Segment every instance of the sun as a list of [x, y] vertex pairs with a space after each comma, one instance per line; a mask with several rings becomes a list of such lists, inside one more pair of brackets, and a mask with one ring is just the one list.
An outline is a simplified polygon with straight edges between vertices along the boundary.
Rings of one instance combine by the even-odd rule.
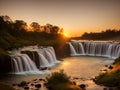
[[69, 34], [66, 33], [62, 34], [66, 37], [70, 37]]

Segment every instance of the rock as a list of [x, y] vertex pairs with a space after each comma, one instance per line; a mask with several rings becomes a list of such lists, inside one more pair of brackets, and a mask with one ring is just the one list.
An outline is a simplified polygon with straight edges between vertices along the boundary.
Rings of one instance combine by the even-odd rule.
[[23, 88], [26, 90], [28, 90], [30, 88], [27, 86]]
[[12, 84], [12, 86], [17, 86], [17, 84]]
[[46, 80], [44, 79], [39, 79], [39, 81], [43, 81], [46, 82]]
[[107, 68], [112, 69], [113, 69], [113, 65], [112, 67], [111, 65]]
[[73, 79], [80, 79], [78, 77], [74, 77]]
[[36, 84], [35, 86], [36, 88], [40, 88], [41, 86], [41, 84]]
[[34, 86], [34, 84], [31, 84], [31, 86]]
[[36, 83], [38, 82], [33, 82]]
[[30, 82], [27, 82], [28, 85]]
[[44, 86], [48, 85], [46, 84], [48, 83], [44, 83]]
[[106, 69], [102, 70], [105, 71], [109, 71]]
[[108, 67], [108, 65], [105, 65], [105, 67]]
[[83, 89], [87, 88], [86, 87], [86, 85], [84, 84], [80, 84], [79, 87]]
[[73, 80], [72, 84], [76, 85], [76, 82], [74, 81]]
[[27, 82], [26, 81], [22, 81], [20, 84], [22, 87], [27, 85]]
[[47, 70], [47, 67], [41, 67], [40, 70]]
[[32, 80], [35, 81], [37, 81], [37, 79]]
[[39, 79], [39, 81], [45, 81], [45, 79], [41, 79], [43, 78]]
[[18, 87], [21, 87], [21, 84], [17, 84]]

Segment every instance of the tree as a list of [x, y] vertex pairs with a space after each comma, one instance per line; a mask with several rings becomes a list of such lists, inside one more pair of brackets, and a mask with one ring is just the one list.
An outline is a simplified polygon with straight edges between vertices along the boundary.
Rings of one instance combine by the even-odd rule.
[[11, 29], [12, 27], [13, 22], [12, 21], [10, 17], [6, 15], [7, 16], [0, 16], [0, 30], [7, 30], [7, 31]]
[[27, 27], [28, 27], [26, 22], [25, 22], [22, 20], [15, 20], [15, 22], [13, 24], [14, 27], [13, 28], [11, 31], [11, 34], [14, 36], [18, 36], [16, 37], [21, 36], [25, 35], [26, 31], [27, 31]]
[[53, 26], [51, 30], [50, 31], [51, 34], [58, 34], [58, 33], [60, 29], [58, 26]]
[[40, 31], [40, 27], [39, 23], [35, 22], [33, 22], [29, 25], [31, 26], [33, 31], [39, 32]]

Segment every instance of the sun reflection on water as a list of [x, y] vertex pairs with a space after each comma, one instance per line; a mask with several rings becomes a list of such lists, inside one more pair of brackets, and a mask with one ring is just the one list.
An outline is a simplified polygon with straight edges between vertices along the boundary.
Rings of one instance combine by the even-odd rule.
[[70, 62], [66, 61], [64, 63], [63, 61], [63, 66], [67, 66], [66, 67], [70, 65]]

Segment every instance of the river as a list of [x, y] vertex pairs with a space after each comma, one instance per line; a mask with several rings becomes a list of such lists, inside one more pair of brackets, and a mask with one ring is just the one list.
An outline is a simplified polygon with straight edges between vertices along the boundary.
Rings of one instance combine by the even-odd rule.
[[103, 90], [103, 86], [101, 86], [94, 84], [94, 82], [90, 79], [92, 78], [100, 73], [102, 68], [104, 68], [104, 66], [109, 64], [113, 63], [114, 60], [108, 58], [100, 57], [84, 56], [80, 56], [78, 57], [70, 57], [64, 58], [62, 62], [61, 63], [56, 65], [51, 68], [51, 70], [45, 71], [45, 73], [41, 75], [37, 74], [30, 74], [24, 75], [20, 74], [16, 75], [9, 75], [9, 74], [2, 76], [4, 75], [1, 75], [0, 80], [2, 82], [8, 83], [11, 84], [16, 83], [20, 83], [22, 81], [30, 81], [34, 79], [44, 78], [49, 74], [52, 72], [59, 71], [61, 69], [63, 69], [66, 74], [72, 77], [70, 78], [78, 84], [76, 85], [82, 84], [86, 84], [87, 86], [87, 90]]

